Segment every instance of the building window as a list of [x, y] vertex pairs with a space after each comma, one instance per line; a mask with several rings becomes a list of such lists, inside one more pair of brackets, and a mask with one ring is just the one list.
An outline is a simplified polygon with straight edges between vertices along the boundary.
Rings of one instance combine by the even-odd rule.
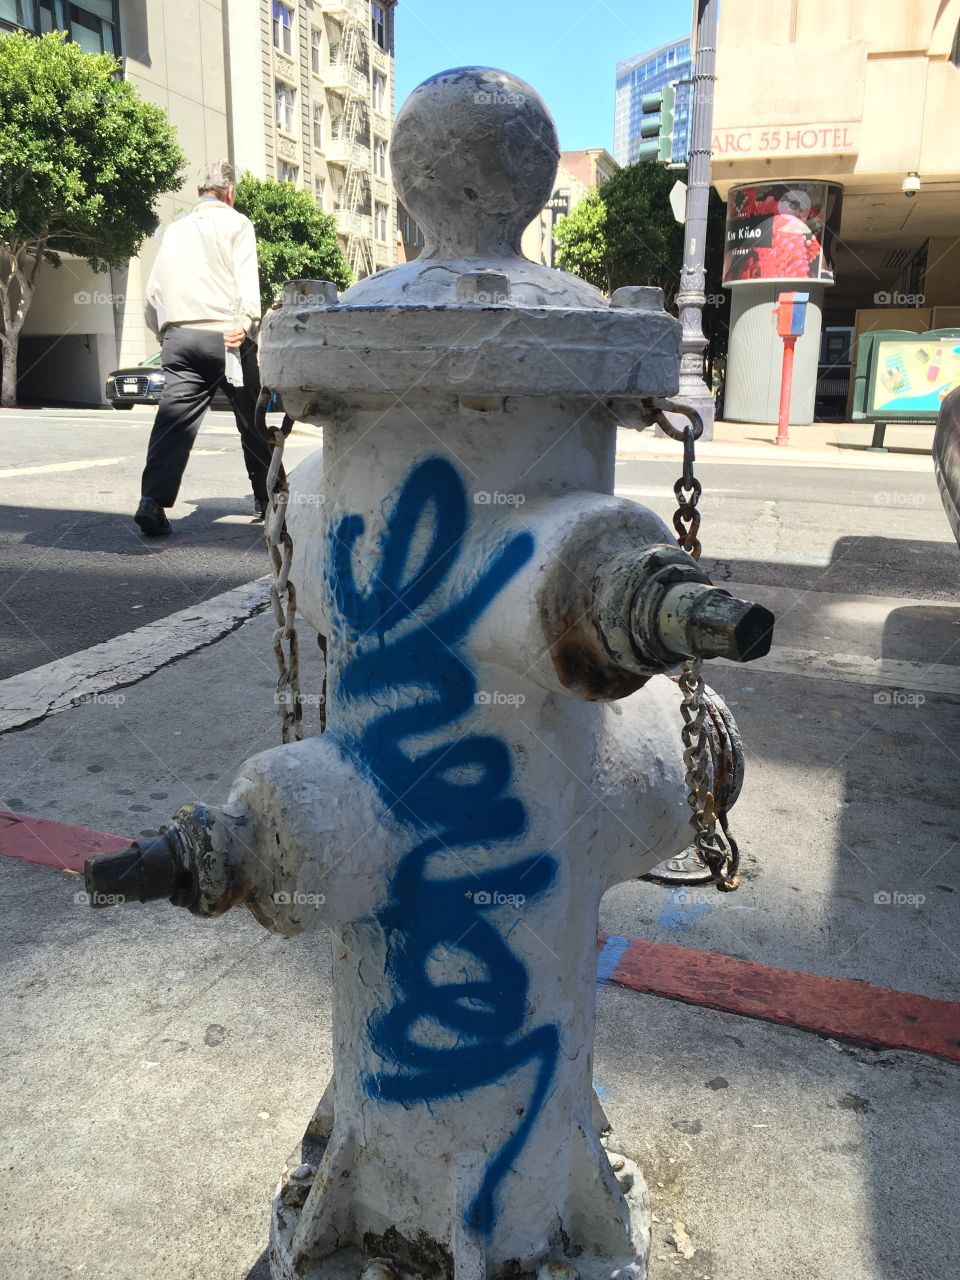
[[323, 31], [311, 26], [311, 69], [314, 75], [318, 75], [321, 73], [322, 63], [322, 49]]
[[293, 12], [289, 7], [278, 0], [274, 0], [272, 8], [273, 16], [273, 40], [274, 48], [288, 57], [292, 56], [293, 41], [292, 36]]
[[278, 81], [275, 83], [276, 103], [276, 121], [278, 126], [289, 134], [294, 135], [296, 131], [296, 90]]
[[387, 145], [386, 141], [380, 138], [375, 138], [373, 152], [373, 166], [375, 176], [385, 179], [387, 175]]
[[34, 30], [33, 0], [0, 0], [0, 22], [30, 30]]
[[316, 202], [320, 208], [324, 207], [326, 180], [319, 175], [315, 177], [315, 198]]
[[386, 241], [389, 212], [389, 206], [379, 203], [375, 203], [375, 231], [376, 239], [380, 241]]
[[372, 100], [373, 110], [382, 114], [386, 112], [386, 101], [387, 81], [386, 76], [378, 72], [374, 72], [372, 84]]
[[371, 3], [372, 31], [372, 37], [374, 41], [381, 49], [386, 50], [387, 46], [386, 33], [386, 19], [384, 6], [376, 3]]
[[323, 150], [323, 129], [324, 107], [322, 104], [315, 104], [313, 110], [313, 139], [314, 147], [318, 150]]
[[299, 175], [299, 170], [297, 166], [281, 161], [278, 167], [278, 180], [282, 182], [288, 182], [296, 185]]

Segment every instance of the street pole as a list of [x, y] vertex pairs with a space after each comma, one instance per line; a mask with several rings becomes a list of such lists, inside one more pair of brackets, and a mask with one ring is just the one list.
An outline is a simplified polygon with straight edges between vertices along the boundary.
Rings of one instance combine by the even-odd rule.
[[684, 258], [676, 304], [682, 325], [682, 350], [678, 398], [696, 408], [704, 423], [703, 440], [713, 438], [714, 396], [704, 377], [704, 356], [708, 343], [703, 331], [702, 311], [705, 304], [705, 248], [711, 181], [711, 150], [719, 0], [696, 0], [696, 47], [692, 93]]
[[[703, 421], [703, 440], [712, 439], [714, 420], [714, 397], [704, 378], [704, 354], [708, 343], [703, 331], [702, 312], [705, 303], [705, 255], [711, 171], [711, 149], [719, 0], [696, 0], [696, 37], [686, 201], [684, 258], [676, 303], [682, 326], [682, 341], [678, 399], [693, 406]], [[659, 882], [693, 884], [709, 881], [711, 872], [692, 843], [682, 854], [655, 867], [648, 877]], [[683, 425], [683, 419], [677, 416], [678, 425]]]
[[797, 340], [796, 336], [788, 336], [783, 338], [784, 344], [781, 383], [781, 389], [778, 420], [778, 430], [776, 441], [777, 446], [787, 446], [789, 442], [789, 424], [792, 393], [794, 358], [795, 345]]

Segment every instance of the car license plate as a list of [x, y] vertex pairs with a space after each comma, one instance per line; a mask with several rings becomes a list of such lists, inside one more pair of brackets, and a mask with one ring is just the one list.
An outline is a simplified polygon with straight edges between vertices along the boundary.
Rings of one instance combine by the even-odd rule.
[[138, 382], [135, 380], [125, 380], [122, 385], [122, 389], [126, 392], [136, 393], [138, 389]]

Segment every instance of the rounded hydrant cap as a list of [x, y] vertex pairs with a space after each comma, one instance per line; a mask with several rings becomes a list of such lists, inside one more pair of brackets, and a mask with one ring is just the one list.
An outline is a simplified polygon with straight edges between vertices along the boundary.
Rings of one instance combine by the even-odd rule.
[[527, 259], [519, 250], [523, 230], [551, 198], [559, 159], [556, 129], [548, 109], [534, 89], [518, 77], [490, 68], [466, 66], [435, 75], [416, 88], [398, 112], [391, 153], [396, 185], [411, 214], [424, 226], [427, 244], [418, 259], [368, 275], [339, 297], [325, 284], [309, 291], [294, 281], [282, 306], [266, 316], [260, 350], [263, 382], [280, 393], [290, 414], [322, 422], [360, 404], [396, 403], [398, 393], [455, 394], [461, 397], [556, 396], [626, 405], [677, 393], [681, 324], [663, 310], [660, 292], [642, 287], [619, 291], [613, 303], [598, 289], [578, 277]]
[[396, 120], [390, 154], [395, 185], [404, 204], [424, 232], [427, 252], [446, 257], [481, 257], [492, 250], [519, 252], [522, 233], [552, 196], [560, 155], [556, 127], [547, 106], [533, 88], [519, 77], [494, 68], [462, 67], [442, 72], [421, 83], [404, 102]]

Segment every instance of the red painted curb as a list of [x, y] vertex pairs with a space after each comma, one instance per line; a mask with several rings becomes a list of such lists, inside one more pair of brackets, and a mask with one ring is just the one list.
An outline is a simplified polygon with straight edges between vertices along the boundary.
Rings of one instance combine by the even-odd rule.
[[[960, 1062], [960, 1002], [946, 1001], [874, 986], [863, 982], [823, 977], [673, 945], [631, 938], [620, 954], [609, 978], [628, 989], [744, 1016], [770, 1021], [826, 1036], [882, 1048], [908, 1050]], [[599, 945], [606, 946], [611, 936], [600, 935]]]
[[129, 847], [131, 841], [123, 837], [48, 820], [0, 811], [0, 857], [10, 857], [73, 872], [82, 872], [84, 860], [88, 857]]
[[[960, 1062], [960, 1002], [938, 1000], [849, 980], [826, 978], [674, 945], [615, 935], [599, 934], [600, 977], [637, 991], [737, 1015], [765, 1020], [830, 1037], [888, 1049], [903, 1049]], [[129, 847], [129, 838], [57, 822], [0, 811], [0, 855], [72, 872], [80, 872], [87, 857]]]

